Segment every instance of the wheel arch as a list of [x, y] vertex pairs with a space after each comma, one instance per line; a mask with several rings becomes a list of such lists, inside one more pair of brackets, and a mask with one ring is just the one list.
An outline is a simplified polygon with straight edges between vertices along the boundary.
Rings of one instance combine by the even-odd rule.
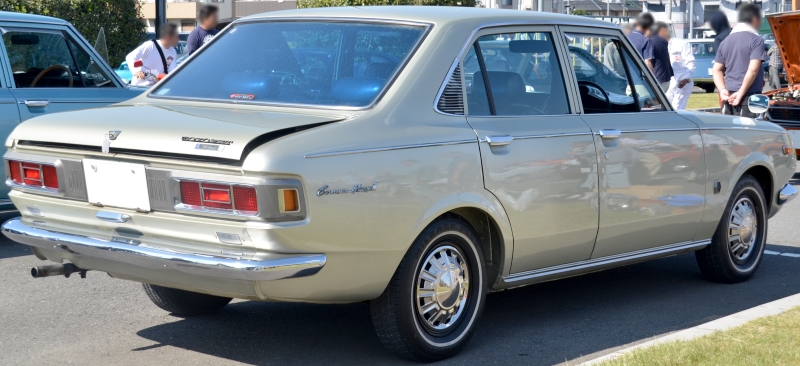
[[766, 155], [759, 153], [754, 153], [743, 160], [734, 174], [732, 174], [730, 182], [728, 181], [727, 196], [729, 200], [737, 183], [743, 176], [748, 175], [753, 176], [760, 184], [764, 193], [768, 212], [770, 211], [774, 202], [774, 195], [775, 189], [774, 185], [776, 172], [770, 164], [770, 160]]

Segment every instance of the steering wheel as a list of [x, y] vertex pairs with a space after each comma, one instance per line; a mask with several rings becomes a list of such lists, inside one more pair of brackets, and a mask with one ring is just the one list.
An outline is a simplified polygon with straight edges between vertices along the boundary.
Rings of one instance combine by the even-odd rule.
[[30, 86], [31, 87], [35, 87], [35, 86], [45, 74], [56, 69], [64, 69], [69, 77], [69, 87], [73, 87], [73, 77], [71, 71], [65, 66], [56, 64], [49, 67], [43, 70], [35, 77]]
[[592, 82], [586, 81], [578, 81], [579, 86], [583, 84], [593, 87], [599, 90], [603, 95], [605, 99], [607, 107], [607, 113], [611, 113], [611, 106], [610, 99], [606, 91], [601, 87], [597, 84]]

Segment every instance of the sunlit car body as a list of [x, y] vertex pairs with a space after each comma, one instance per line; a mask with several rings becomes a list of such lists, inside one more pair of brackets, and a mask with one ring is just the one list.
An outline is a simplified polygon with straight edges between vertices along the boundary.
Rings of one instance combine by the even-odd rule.
[[[6, 164], [14, 169], [6, 178], [22, 217], [3, 224], [5, 235], [30, 246], [38, 258], [68, 263], [34, 268], [34, 276], [91, 270], [142, 283], [157, 306], [178, 314], [191, 315], [219, 309], [232, 299], [334, 303], [369, 301], [378, 337], [394, 353], [417, 361], [447, 358], [465, 347], [488, 293], [696, 250], [702, 273], [719, 282], [742, 282], [755, 272], [766, 244], [766, 220], [797, 193], [787, 183], [796, 166], [795, 155], [773, 160], [758, 149], [762, 141], [791, 145], [786, 131], [771, 123], [727, 116], [672, 111], [648, 69], [616, 24], [586, 18], [546, 13], [448, 7], [370, 7], [313, 9], [272, 13], [239, 19], [146, 94], [117, 106], [34, 119], [17, 128], [7, 143]], [[610, 77], [591, 50], [615, 48], [622, 73]], [[361, 69], [358, 53], [375, 57]]]

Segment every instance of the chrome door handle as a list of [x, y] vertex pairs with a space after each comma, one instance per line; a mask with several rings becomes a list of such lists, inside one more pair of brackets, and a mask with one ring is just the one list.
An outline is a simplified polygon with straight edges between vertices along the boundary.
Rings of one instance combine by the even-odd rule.
[[615, 139], [620, 137], [621, 133], [621, 131], [617, 129], [600, 129], [598, 133], [601, 137], [603, 139]]
[[117, 223], [123, 223], [128, 222], [131, 218], [129, 215], [104, 211], [98, 211], [95, 217], [103, 221]]
[[486, 142], [491, 146], [504, 146], [508, 145], [513, 141], [513, 137], [511, 136], [506, 135], [504, 136], [486, 136]]
[[49, 105], [50, 101], [48, 100], [26, 100], [25, 99], [24, 104], [29, 107], [45, 107]]

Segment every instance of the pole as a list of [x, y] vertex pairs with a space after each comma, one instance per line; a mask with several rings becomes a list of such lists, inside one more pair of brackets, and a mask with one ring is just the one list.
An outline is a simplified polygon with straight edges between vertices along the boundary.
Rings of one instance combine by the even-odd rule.
[[537, 6], [537, 10], [540, 12], [544, 11], [543, 10], [544, 0], [538, 0]]
[[694, 14], [693, 10], [694, 6], [694, 0], [687, 0], [689, 4], [688, 14], [689, 18], [689, 34], [688, 38], [692, 39], [693, 37], [694, 39]]
[[156, 38], [157, 40], [160, 31], [161, 25], [166, 22], [166, 0], [156, 0], [155, 5], [155, 30]]
[[668, 0], [667, 3], [666, 12], [666, 16], [669, 21], [672, 21], [672, 0]]
[[606, 16], [609, 17], [610, 17], [610, 1], [612, 0], [606, 0], [607, 6]]

